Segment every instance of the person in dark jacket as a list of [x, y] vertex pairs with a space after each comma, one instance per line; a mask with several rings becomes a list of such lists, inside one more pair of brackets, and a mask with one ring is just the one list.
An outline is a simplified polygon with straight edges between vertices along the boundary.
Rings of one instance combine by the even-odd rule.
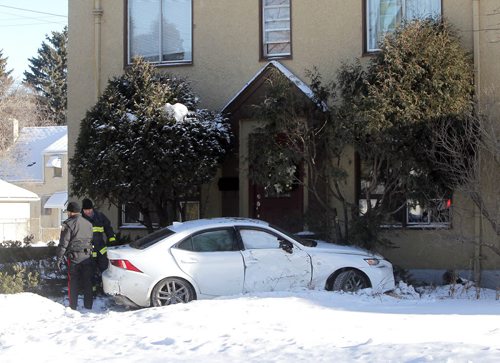
[[90, 199], [86, 198], [82, 200], [82, 216], [92, 224], [93, 228], [93, 252], [92, 254], [98, 270], [94, 279], [94, 288], [95, 292], [102, 287], [102, 280], [101, 275], [103, 271], [107, 269], [108, 265], [107, 250], [107, 246], [113, 244], [116, 240], [115, 235], [109, 220], [102, 212], [95, 210], [93, 203]]
[[92, 278], [95, 267], [92, 257], [92, 239], [93, 237], [92, 224], [83, 218], [80, 213], [80, 208], [77, 202], [70, 202], [66, 209], [68, 217], [62, 224], [58, 248], [57, 249], [57, 265], [60, 271], [66, 261], [68, 269], [68, 288], [69, 304], [72, 309], [76, 310], [78, 303], [78, 296], [80, 287], [83, 288], [84, 302], [85, 309], [92, 309], [93, 301], [92, 282]]

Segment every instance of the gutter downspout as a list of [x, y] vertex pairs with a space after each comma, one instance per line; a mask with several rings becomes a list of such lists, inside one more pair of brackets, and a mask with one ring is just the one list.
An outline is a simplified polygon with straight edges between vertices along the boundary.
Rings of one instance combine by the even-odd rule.
[[101, 0], [94, 0], [94, 8], [92, 12], [94, 16], [94, 68], [95, 90], [95, 96], [96, 102], [101, 94], [101, 37], [101, 23], [103, 12], [101, 5]]
[[480, 48], [480, 0], [473, 0], [472, 4], [473, 24], [473, 46], [474, 68], [474, 79], [477, 101], [479, 104], [481, 87], [480, 78], [481, 59]]
[[[480, 107], [481, 92], [480, 71], [481, 66], [480, 39], [480, 0], [473, 0], [472, 3], [473, 27], [473, 46], [474, 68], [474, 82], [477, 107]], [[476, 282], [476, 286], [481, 286], [482, 258], [483, 230], [483, 223], [482, 206], [475, 208], [475, 213], [477, 213], [475, 220], [475, 236], [476, 242], [474, 252], [474, 281]], [[481, 155], [479, 154], [478, 164], [479, 173], [481, 173]], [[481, 184], [481, 178], [477, 181]]]

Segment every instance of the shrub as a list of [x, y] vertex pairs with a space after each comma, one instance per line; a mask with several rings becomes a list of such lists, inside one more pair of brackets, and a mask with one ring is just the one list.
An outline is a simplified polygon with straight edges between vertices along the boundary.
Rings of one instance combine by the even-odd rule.
[[34, 291], [40, 283], [40, 276], [39, 272], [31, 268], [24, 266], [19, 263], [14, 263], [10, 264], [4, 264], [0, 269], [0, 292], [4, 294], [11, 294], [29, 291]]

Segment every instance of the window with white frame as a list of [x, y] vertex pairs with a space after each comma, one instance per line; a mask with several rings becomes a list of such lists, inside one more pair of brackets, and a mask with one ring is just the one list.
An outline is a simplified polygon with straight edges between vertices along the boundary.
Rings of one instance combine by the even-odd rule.
[[[452, 202], [450, 198], [430, 199], [425, 203], [413, 200], [407, 200], [405, 206], [398, 212], [386, 217], [381, 227], [396, 227], [419, 228], [449, 228], [451, 225], [451, 218]], [[368, 204], [366, 199], [359, 199], [358, 205], [360, 215], [364, 215], [368, 210]], [[377, 195], [372, 195], [371, 204], [371, 208], [378, 208], [378, 202]]]
[[407, 20], [441, 16], [442, 12], [441, 0], [365, 0], [366, 12], [366, 27], [367, 51], [371, 52], [379, 50], [379, 45], [386, 33], [393, 31], [405, 19]]
[[371, 170], [367, 163], [361, 160], [359, 180], [359, 187], [360, 197], [358, 201], [359, 215], [365, 215], [371, 209], [377, 213], [383, 213], [382, 217], [381, 226], [385, 228], [393, 227], [398, 228], [402, 227], [409, 228], [451, 228], [452, 208], [451, 191], [447, 191], [435, 192], [440, 197], [423, 197], [419, 200], [407, 200], [407, 193], [403, 193], [396, 187], [388, 190], [383, 183], [373, 184], [374, 180], [378, 180], [378, 177], [374, 178]]
[[[121, 209], [121, 222], [122, 226], [136, 227], [145, 226], [140, 222], [146, 220], [144, 215], [135, 204], [131, 203], [125, 203], [127, 204], [122, 204]], [[159, 219], [157, 213], [151, 211], [150, 216], [153, 226], [159, 225]]]
[[291, 8], [290, 4], [291, 0], [261, 0], [262, 8], [262, 22], [261, 26], [262, 32], [262, 46], [263, 44], [262, 55], [264, 58], [277, 57], [285, 57], [291, 55]]
[[139, 56], [152, 63], [169, 64], [192, 63], [192, 0], [128, 0], [128, 62], [130, 63], [133, 57]]

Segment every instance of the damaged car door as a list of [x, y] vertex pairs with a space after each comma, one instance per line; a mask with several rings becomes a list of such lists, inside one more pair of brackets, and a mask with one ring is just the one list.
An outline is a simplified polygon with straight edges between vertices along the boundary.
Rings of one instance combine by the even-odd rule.
[[239, 233], [244, 246], [242, 253], [245, 267], [244, 280], [244, 292], [262, 292], [288, 290], [296, 288], [307, 287], [311, 280], [311, 259], [308, 254], [290, 241], [270, 231], [252, 228], [238, 228]]

